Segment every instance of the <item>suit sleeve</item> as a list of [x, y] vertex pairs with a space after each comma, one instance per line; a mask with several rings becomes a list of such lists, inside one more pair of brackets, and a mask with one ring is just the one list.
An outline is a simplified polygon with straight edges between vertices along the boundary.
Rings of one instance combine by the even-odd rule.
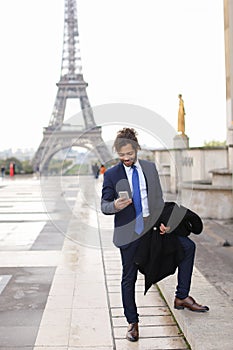
[[157, 168], [156, 167], [154, 163], [155, 175], [155, 179], [156, 185], [155, 187], [156, 191], [156, 195], [157, 199], [156, 202], [159, 206], [160, 207], [162, 202], [164, 205], [163, 194], [163, 193], [161, 185], [160, 179]]
[[119, 211], [117, 210], [116, 210], [114, 205], [114, 201], [117, 197], [114, 185], [111, 179], [111, 177], [108, 170], [104, 174], [104, 179], [102, 191], [101, 206], [101, 210], [103, 213], [109, 215], [114, 214]]

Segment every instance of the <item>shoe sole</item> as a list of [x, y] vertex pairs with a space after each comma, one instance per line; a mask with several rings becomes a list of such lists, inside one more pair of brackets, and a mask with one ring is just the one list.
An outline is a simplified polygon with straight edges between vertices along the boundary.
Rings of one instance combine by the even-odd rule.
[[174, 306], [174, 308], [178, 310], [182, 310], [186, 308], [187, 309], [190, 311], [195, 312], [201, 312], [202, 313], [210, 311], [205, 309], [203, 310], [192, 310], [192, 309], [188, 307], [178, 306]]
[[139, 340], [137, 339], [131, 339], [127, 337], [126, 338], [127, 340], [131, 342], [137, 342]]

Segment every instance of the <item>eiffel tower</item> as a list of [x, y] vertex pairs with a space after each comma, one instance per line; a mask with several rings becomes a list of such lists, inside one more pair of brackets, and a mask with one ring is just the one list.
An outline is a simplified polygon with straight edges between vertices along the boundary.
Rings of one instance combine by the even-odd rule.
[[[53, 110], [48, 127], [44, 128], [42, 141], [38, 149], [35, 154], [32, 162], [35, 169], [47, 169], [51, 158], [58, 152], [63, 149], [67, 149], [76, 146], [83, 147], [95, 152], [97, 157], [101, 163], [105, 163], [111, 159], [111, 155], [101, 136], [101, 127], [96, 125], [94, 118], [92, 109], [87, 95], [86, 88], [88, 85], [84, 80], [82, 72], [79, 38], [76, 0], [65, 0], [64, 23], [63, 50], [61, 68], [60, 81], [56, 84], [58, 88]], [[64, 118], [67, 98], [80, 99], [81, 110], [84, 121], [84, 126], [80, 131], [80, 126], [68, 124], [64, 124]]]

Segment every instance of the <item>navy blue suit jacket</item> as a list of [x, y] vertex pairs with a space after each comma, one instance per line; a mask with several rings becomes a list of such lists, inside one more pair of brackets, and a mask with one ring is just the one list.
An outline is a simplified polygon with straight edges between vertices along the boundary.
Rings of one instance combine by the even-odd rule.
[[148, 201], [150, 216], [143, 233], [139, 236], [134, 232], [135, 222], [135, 209], [133, 203], [122, 210], [118, 211], [115, 209], [114, 202], [119, 196], [119, 191], [128, 191], [130, 197], [132, 198], [131, 190], [123, 164], [121, 162], [106, 171], [104, 175], [101, 204], [101, 209], [104, 214], [115, 214], [114, 223], [114, 231], [113, 242], [118, 247], [126, 246], [149, 230], [153, 225], [161, 214], [164, 204], [159, 176], [155, 164], [152, 162], [144, 160], [139, 160], [143, 172], [145, 177], [147, 187]]

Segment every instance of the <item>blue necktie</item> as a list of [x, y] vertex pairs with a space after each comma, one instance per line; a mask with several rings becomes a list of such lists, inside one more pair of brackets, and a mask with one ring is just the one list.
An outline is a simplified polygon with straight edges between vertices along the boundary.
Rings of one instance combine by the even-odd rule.
[[136, 220], [135, 227], [135, 231], [137, 234], [141, 234], [144, 228], [144, 224], [142, 210], [142, 206], [141, 199], [139, 182], [139, 178], [137, 169], [135, 165], [132, 166], [133, 170], [132, 180], [133, 194], [133, 201], [136, 213]]

